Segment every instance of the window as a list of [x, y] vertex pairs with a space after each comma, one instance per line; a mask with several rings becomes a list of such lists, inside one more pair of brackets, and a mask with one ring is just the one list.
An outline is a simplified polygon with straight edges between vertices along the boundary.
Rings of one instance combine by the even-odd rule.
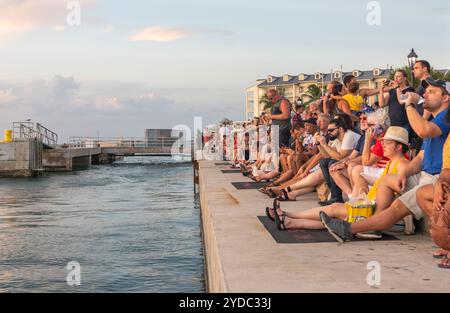
[[273, 81], [273, 77], [272, 76], [268, 76], [267, 81], [267, 82], [272, 83]]
[[315, 79], [318, 80], [322, 79], [322, 74], [318, 72], [318, 73], [315, 74]]
[[373, 70], [373, 76], [380, 76], [380, 70], [381, 69], [377, 68]]
[[300, 74], [298, 78], [300, 81], [304, 81], [305, 79], [305, 74], [301, 73], [303, 74]]
[[332, 76], [336, 79], [340, 79], [342, 75], [343, 74], [339, 71], [337, 71], [333, 73], [335, 74]]
[[360, 72], [359, 70], [354, 70], [352, 73], [353, 76], [355, 77], [359, 77], [361, 73]]

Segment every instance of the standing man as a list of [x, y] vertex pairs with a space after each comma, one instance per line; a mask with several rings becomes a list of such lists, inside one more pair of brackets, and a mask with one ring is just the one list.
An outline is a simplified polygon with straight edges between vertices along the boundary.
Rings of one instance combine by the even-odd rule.
[[272, 122], [272, 125], [279, 127], [279, 143], [280, 147], [283, 146], [288, 147], [289, 145], [291, 120], [291, 105], [288, 100], [283, 97], [279, 94], [277, 90], [273, 89], [267, 91], [266, 95], [269, 101], [274, 104], [273, 108], [271, 113], [266, 115], [267, 120]]

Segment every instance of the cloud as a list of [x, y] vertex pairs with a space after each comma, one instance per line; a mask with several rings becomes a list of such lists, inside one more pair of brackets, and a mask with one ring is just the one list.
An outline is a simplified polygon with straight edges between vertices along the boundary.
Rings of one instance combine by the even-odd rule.
[[9, 90], [0, 90], [0, 105], [5, 104], [10, 104], [17, 100], [17, 98], [13, 93], [11, 89], [7, 89]]
[[130, 41], [147, 41], [166, 42], [173, 41], [187, 37], [193, 35], [191, 31], [181, 28], [174, 28], [158, 26], [152, 26], [154, 27], [149, 27], [136, 31], [134, 35], [129, 38]]
[[[3, 0], [0, 4], [0, 38], [20, 35], [41, 28], [47, 28], [57, 31], [61, 31], [66, 28], [67, 24], [66, 20], [69, 13], [66, 7], [68, 1], [54, 0], [19, 0]], [[95, 6], [97, 0], [78, 0], [82, 10], [88, 10]]]
[[158, 89], [142, 83], [95, 81], [79, 81], [73, 77], [65, 77], [57, 75], [50, 79], [43, 79], [26, 82], [16, 82], [0, 81], [0, 129], [9, 127], [13, 121], [22, 121], [29, 118], [44, 125], [59, 134], [62, 141], [67, 140], [68, 136], [93, 136], [100, 130], [102, 136], [143, 136], [145, 128], [170, 128], [179, 124], [185, 124], [192, 127], [194, 116], [202, 116], [206, 125], [228, 117], [238, 120], [242, 114], [242, 106], [239, 101], [240, 95], [233, 99], [229, 90], [211, 90], [203, 88], [174, 87], [167, 89]]

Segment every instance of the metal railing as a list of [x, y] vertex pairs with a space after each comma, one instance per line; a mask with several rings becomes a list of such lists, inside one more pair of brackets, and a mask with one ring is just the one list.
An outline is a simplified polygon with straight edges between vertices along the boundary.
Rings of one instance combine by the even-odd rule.
[[69, 147], [72, 148], [99, 148], [97, 147], [106, 148], [161, 148], [161, 150], [166, 150], [170, 148], [178, 141], [178, 145], [187, 145], [192, 148], [193, 144], [193, 139], [183, 140], [179, 141], [179, 138], [162, 137], [150, 138], [149, 139], [130, 137], [69, 137]]
[[13, 138], [15, 139], [32, 138], [36, 138], [42, 141], [43, 145], [53, 148], [57, 146], [58, 139], [58, 135], [54, 132], [45, 127], [39, 123], [36, 123], [27, 121], [25, 122], [13, 122]]

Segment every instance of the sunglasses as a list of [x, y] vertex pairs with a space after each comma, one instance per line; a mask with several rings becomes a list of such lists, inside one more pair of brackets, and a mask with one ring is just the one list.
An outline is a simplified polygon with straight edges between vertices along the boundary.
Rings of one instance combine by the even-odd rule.
[[360, 120], [363, 121], [367, 121], [367, 117], [360, 117]]
[[328, 129], [328, 133], [330, 133], [334, 132], [337, 128], [333, 128], [335, 129]]

